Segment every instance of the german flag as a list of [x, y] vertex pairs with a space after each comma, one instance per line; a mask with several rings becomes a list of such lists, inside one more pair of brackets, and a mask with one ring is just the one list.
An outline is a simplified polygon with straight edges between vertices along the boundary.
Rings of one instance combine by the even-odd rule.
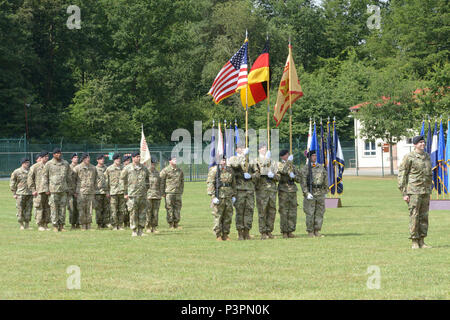
[[260, 56], [256, 60], [253, 65], [248, 76], [248, 89], [241, 89], [240, 91], [241, 103], [245, 109], [246, 103], [246, 93], [248, 90], [248, 107], [252, 106], [261, 101], [267, 98], [268, 90], [267, 86], [269, 81], [269, 40], [267, 39], [265, 46]]

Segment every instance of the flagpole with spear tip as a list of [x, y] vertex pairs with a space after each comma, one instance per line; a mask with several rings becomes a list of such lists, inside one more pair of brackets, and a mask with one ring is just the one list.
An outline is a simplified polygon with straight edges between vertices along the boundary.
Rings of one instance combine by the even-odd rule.
[[[336, 171], [336, 161], [334, 161], [333, 164], [334, 169], [335, 185], [335, 196], [337, 199], [339, 195], [338, 192], [337, 176]], [[333, 142], [335, 142], [335, 127], [335, 115], [333, 118]], [[337, 146], [336, 144], [334, 147], [335, 148], [334, 157], [335, 158], [336, 158]]]
[[[289, 66], [289, 108], [289, 130], [290, 148], [290, 155], [292, 155], [292, 106], [291, 87], [291, 67], [293, 66]], [[291, 38], [289, 35], [289, 51], [291, 47]]]
[[[246, 92], [246, 99], [245, 118], [245, 123], [246, 129], [245, 133], [246, 137], [245, 142], [246, 148], [248, 148], [248, 81], [247, 79]], [[248, 50], [249, 50], [247, 45], [247, 70], [249, 70]], [[248, 30], [246, 30], [246, 39], [248, 42]]]
[[[270, 150], [270, 119], [270, 82], [270, 67], [269, 68], [269, 76], [267, 80], [267, 140], [268, 150]], [[267, 41], [269, 40], [268, 31], [266, 35], [266, 39]], [[270, 63], [269, 61], [269, 67], [270, 65]]]

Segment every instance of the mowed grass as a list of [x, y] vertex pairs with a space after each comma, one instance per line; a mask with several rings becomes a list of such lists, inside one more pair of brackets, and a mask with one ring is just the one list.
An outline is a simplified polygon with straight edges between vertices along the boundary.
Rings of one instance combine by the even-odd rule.
[[[408, 210], [397, 189], [395, 178], [346, 177], [342, 208], [326, 210], [322, 233], [327, 237], [310, 239], [305, 234], [305, 219], [299, 194], [296, 239], [281, 239], [278, 212], [275, 227], [276, 240], [259, 240], [257, 214], [255, 209], [253, 229], [254, 241], [237, 241], [233, 215], [232, 242], [216, 242], [212, 230], [213, 219], [204, 182], [186, 183], [184, 196], [180, 231], [169, 231], [165, 219], [165, 210], [162, 203], [160, 213], [160, 234], [132, 239], [130, 231], [71, 231], [63, 233], [38, 232], [33, 217], [32, 230], [20, 231], [15, 217], [15, 203], [8, 189], [8, 181], [0, 181], [0, 299], [241, 299], [245, 300], [262, 299], [450, 299], [450, 211], [434, 211], [430, 213], [428, 243], [434, 247], [430, 249], [411, 250], [408, 230]], [[81, 290], [67, 290], [67, 268], [72, 265], [79, 266], [81, 271]], [[381, 279], [380, 289], [369, 289], [366, 284], [371, 275], [367, 273], [369, 266], [379, 266]]]

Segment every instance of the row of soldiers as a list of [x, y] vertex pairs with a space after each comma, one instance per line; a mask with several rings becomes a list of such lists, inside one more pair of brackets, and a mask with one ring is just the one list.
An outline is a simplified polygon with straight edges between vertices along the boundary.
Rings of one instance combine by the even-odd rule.
[[303, 209], [306, 215], [306, 230], [309, 237], [324, 237], [320, 232], [322, 227], [325, 208], [325, 196], [328, 191], [328, 177], [324, 166], [316, 162], [317, 158], [314, 150], [308, 153], [309, 164], [300, 170], [293, 164], [293, 157], [286, 149], [280, 152], [280, 162], [273, 161], [265, 143], [260, 144], [258, 148], [259, 155], [257, 159], [249, 161], [248, 155], [249, 151], [242, 143], [238, 143], [236, 150], [236, 155], [227, 160], [223, 156], [218, 164], [211, 167], [208, 173], [207, 184], [207, 192], [211, 199], [212, 213], [214, 217], [214, 225], [213, 229], [217, 241], [225, 241], [230, 240], [229, 236], [234, 206], [236, 211], [235, 222], [238, 233], [238, 240], [247, 240], [252, 238], [249, 233], [252, 227], [255, 198], [258, 212], [259, 231], [262, 239], [274, 239], [273, 233], [276, 211], [276, 198], [278, 193], [280, 221], [280, 228], [283, 238], [294, 238], [297, 219], [297, 187], [296, 182], [300, 184], [304, 196]]
[[12, 173], [10, 181], [10, 188], [16, 201], [18, 221], [21, 229], [28, 229], [31, 218], [32, 206], [35, 206], [35, 218], [39, 231], [49, 230], [48, 224], [51, 223], [55, 232], [65, 231], [66, 206], [69, 210], [69, 221], [73, 229], [91, 230], [93, 208], [96, 210], [96, 222], [98, 228], [110, 228], [114, 230], [122, 230], [126, 227], [132, 228], [132, 236], [144, 236], [144, 228], [147, 233], [157, 233], [158, 219], [161, 198], [165, 198], [165, 205], [167, 213], [167, 220], [170, 229], [179, 229], [182, 193], [184, 189], [184, 173], [176, 164], [176, 157], [171, 157], [168, 166], [160, 172], [156, 169], [156, 159], [152, 159], [150, 169], [140, 163], [140, 153], [136, 152], [123, 158], [118, 154], [113, 154], [113, 164], [107, 167], [103, 155], [97, 156], [97, 166], [91, 165], [89, 153], [83, 153], [80, 158], [76, 153], [72, 154], [71, 164], [64, 160], [60, 149], [56, 148], [53, 152], [53, 157], [49, 162], [49, 152], [43, 151], [39, 154], [34, 165], [30, 167], [30, 160], [26, 158], [21, 160], [21, 166]]

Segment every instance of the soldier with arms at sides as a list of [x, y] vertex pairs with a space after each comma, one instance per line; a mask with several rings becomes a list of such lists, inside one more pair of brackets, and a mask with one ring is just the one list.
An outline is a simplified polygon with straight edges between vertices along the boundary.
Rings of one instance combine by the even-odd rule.
[[43, 179], [43, 175], [44, 167], [48, 160], [49, 156], [47, 151], [40, 151], [42, 152], [38, 155], [36, 163], [31, 166], [30, 171], [28, 175], [27, 183], [29, 188], [32, 192], [33, 197], [33, 204], [35, 208], [35, 219], [38, 226], [38, 230], [41, 231], [49, 230], [48, 225], [50, 218], [50, 209], [48, 196], [44, 189]]
[[33, 198], [31, 190], [29, 188], [27, 183], [30, 165], [30, 160], [27, 158], [23, 158], [21, 161], [21, 167], [15, 170], [12, 174], [10, 180], [10, 189], [16, 202], [17, 214], [16, 213], [21, 230], [29, 229], [29, 224], [31, 220], [31, 215], [33, 202]]
[[162, 195], [165, 199], [165, 205], [167, 213], [167, 220], [170, 229], [182, 229], [178, 225], [181, 218], [180, 212], [182, 205], [182, 196], [184, 189], [184, 174], [182, 170], [177, 166], [177, 159], [175, 156], [171, 156], [169, 163], [160, 173], [162, 187], [164, 191], [163, 195]]

